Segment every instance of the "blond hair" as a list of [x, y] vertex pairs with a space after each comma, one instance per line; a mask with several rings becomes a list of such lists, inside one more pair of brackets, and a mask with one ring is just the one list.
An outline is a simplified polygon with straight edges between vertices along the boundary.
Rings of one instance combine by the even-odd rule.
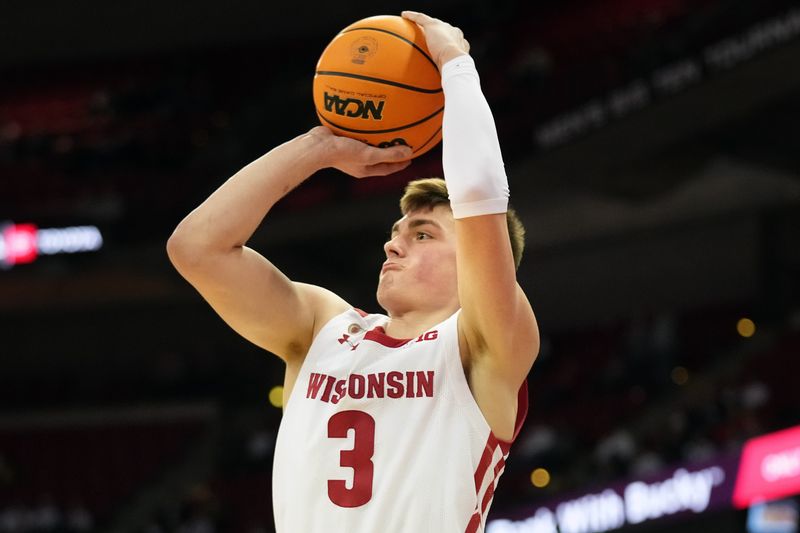
[[[400, 201], [400, 208], [403, 215], [419, 210], [432, 209], [439, 205], [451, 206], [445, 181], [440, 178], [427, 178], [412, 181], [407, 185]], [[509, 208], [506, 215], [509, 236], [515, 267], [519, 268], [524, 248], [525, 228], [514, 210]]]

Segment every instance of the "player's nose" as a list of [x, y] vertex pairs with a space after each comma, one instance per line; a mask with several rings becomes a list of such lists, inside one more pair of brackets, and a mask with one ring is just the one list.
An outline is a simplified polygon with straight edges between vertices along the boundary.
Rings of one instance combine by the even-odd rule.
[[384, 251], [387, 258], [396, 257], [401, 257], [405, 255], [405, 251], [402, 244], [402, 241], [399, 234], [387, 240], [384, 244]]

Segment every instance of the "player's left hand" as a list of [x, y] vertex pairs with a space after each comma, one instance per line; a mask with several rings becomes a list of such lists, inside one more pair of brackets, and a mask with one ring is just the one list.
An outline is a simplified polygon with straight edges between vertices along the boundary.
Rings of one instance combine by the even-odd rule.
[[388, 175], [403, 169], [411, 164], [412, 150], [406, 146], [396, 146], [385, 148], [378, 148], [358, 140], [336, 135], [325, 126], [318, 126], [309, 131], [311, 135], [320, 141], [321, 159], [323, 166], [336, 168], [348, 174], [357, 178]]
[[422, 28], [428, 48], [436, 64], [440, 68], [451, 59], [469, 53], [470, 45], [459, 28], [441, 20], [422, 13], [411, 11], [402, 11], [402, 17], [414, 22]]

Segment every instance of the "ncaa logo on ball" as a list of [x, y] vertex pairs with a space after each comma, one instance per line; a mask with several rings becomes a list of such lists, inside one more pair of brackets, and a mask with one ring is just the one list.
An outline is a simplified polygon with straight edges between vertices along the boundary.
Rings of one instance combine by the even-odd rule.
[[365, 119], [382, 120], [385, 102], [385, 100], [362, 99], [351, 97], [343, 98], [336, 94], [329, 94], [326, 90], [324, 93], [324, 107], [327, 112], [333, 112], [340, 116], [355, 117]]
[[351, 61], [356, 64], [364, 64], [368, 58], [374, 55], [378, 48], [378, 42], [376, 39], [368, 37], [360, 37], [352, 43], [350, 48], [352, 56]]

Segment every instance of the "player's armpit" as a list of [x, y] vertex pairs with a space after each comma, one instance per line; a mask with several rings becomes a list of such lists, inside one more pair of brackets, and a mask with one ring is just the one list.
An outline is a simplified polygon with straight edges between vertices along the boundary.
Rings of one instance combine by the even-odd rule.
[[329, 291], [315, 286], [292, 282], [270, 262], [258, 253], [246, 247], [236, 247], [227, 252], [203, 252], [196, 249], [187, 251], [181, 244], [181, 235], [173, 235], [168, 244], [168, 255], [178, 271], [194, 287], [229, 326], [246, 339], [287, 361], [295, 361], [305, 356], [317, 330], [315, 326], [323, 324], [333, 316], [349, 307], [345, 301]]

